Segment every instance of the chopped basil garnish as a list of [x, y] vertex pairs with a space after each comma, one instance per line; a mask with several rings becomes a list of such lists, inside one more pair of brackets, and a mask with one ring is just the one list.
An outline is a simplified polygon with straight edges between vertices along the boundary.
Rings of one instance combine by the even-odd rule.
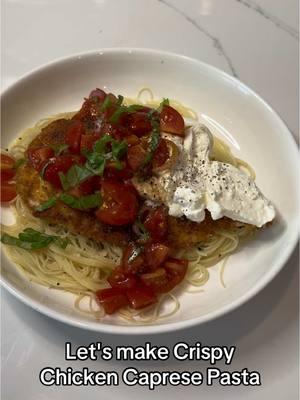
[[100, 111], [103, 112], [113, 104], [113, 103], [109, 95], [107, 95], [100, 108]]
[[110, 118], [110, 122], [115, 123], [117, 123], [122, 115], [125, 113], [133, 113], [140, 110], [144, 108], [144, 106], [136, 104], [128, 106], [121, 105], [113, 114]]
[[167, 105], [168, 107], [170, 104], [169, 99], [167, 98], [163, 98], [163, 99], [159, 106], [157, 110], [159, 113], [162, 111], [163, 107]]
[[101, 196], [99, 192], [96, 193], [91, 195], [89, 195], [80, 197], [76, 197], [65, 193], [60, 195], [59, 199], [66, 204], [72, 208], [76, 209], [83, 210], [99, 207], [101, 205], [102, 201]]
[[102, 176], [103, 175], [106, 164], [106, 159], [102, 154], [98, 153], [91, 153], [87, 158], [88, 158], [88, 160], [86, 164], [87, 169], [92, 173], [92, 175]]
[[52, 207], [56, 204], [57, 200], [56, 197], [51, 197], [46, 201], [39, 205], [36, 209], [36, 211], [41, 212], [46, 210]]
[[69, 194], [64, 193], [58, 197], [52, 197], [48, 200], [36, 208], [36, 211], [42, 212], [54, 206], [57, 202], [58, 199], [72, 208], [83, 210], [98, 207], [101, 205], [102, 201], [101, 196], [99, 192], [96, 193], [91, 195], [76, 197]]
[[56, 156], [60, 155], [60, 154], [68, 148], [68, 145], [66, 144], [53, 144], [49, 146], [53, 149]]
[[[94, 144], [92, 152], [84, 152], [87, 159], [86, 168], [91, 171], [96, 175], [102, 176], [107, 162], [109, 160], [115, 161], [115, 165], [117, 169], [122, 169], [123, 166], [120, 160], [127, 152], [127, 144], [125, 141], [119, 142], [108, 135], [105, 135]], [[107, 148], [107, 144], [111, 144], [111, 152]]]
[[152, 130], [150, 136], [149, 150], [143, 162], [142, 167], [146, 166], [151, 162], [155, 152], [159, 144], [160, 140], [160, 124], [159, 117], [157, 116], [152, 112], [150, 112], [149, 114], [150, 122], [151, 120]]
[[45, 234], [37, 231], [31, 228], [27, 228], [17, 236], [19, 237], [14, 237], [5, 233], [1, 235], [1, 242], [4, 244], [15, 246], [28, 250], [32, 250], [44, 248], [48, 246], [49, 244], [54, 243], [60, 247], [65, 249], [69, 243], [67, 239], [60, 238], [59, 236]]
[[[71, 167], [65, 175], [61, 171], [59, 175], [62, 186], [65, 191], [80, 184], [82, 182], [88, 178], [94, 176], [102, 176], [106, 165], [106, 161], [113, 160], [117, 169], [122, 169], [123, 166], [120, 160], [126, 153], [127, 149], [127, 145], [126, 141], [119, 142], [110, 136], [108, 135], [103, 135], [94, 145], [92, 151], [84, 150], [82, 153], [86, 156], [87, 160], [84, 166], [81, 166], [76, 164]], [[111, 144], [111, 150], [107, 148], [107, 144]]]
[[110, 135], [104, 134], [100, 139], [96, 141], [93, 147], [93, 152], [96, 153], [100, 153], [100, 154], [104, 153], [106, 149], [106, 145], [114, 140]]

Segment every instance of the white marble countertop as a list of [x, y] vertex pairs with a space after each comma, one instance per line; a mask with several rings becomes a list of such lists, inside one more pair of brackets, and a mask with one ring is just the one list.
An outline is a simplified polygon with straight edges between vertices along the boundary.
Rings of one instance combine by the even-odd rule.
[[[102, 0], [2, 0], [2, 89], [33, 68], [64, 55], [105, 47], [145, 47], [162, 49], [191, 56], [216, 66], [237, 77], [256, 91], [279, 113], [295, 136], [298, 130], [298, 0]], [[133, 338], [135, 344], [141, 344], [150, 339], [153, 344], [170, 345], [180, 340], [193, 343], [197, 340], [207, 344], [237, 345], [237, 353], [230, 369], [240, 370], [245, 367], [261, 372], [263, 385], [257, 388], [240, 387], [159, 387], [154, 393], [140, 387], [89, 388], [79, 387], [45, 388], [38, 381], [39, 370], [47, 365], [78, 368], [85, 366], [97, 370], [122, 370], [127, 364], [114, 361], [106, 362], [65, 362], [64, 357], [64, 342], [69, 340], [78, 345], [99, 341], [109, 345], [133, 344], [132, 337], [119, 338], [107, 335], [97, 335], [61, 324], [39, 314], [19, 302], [3, 290], [1, 295], [2, 323], [1, 353], [2, 367], [2, 398], [6, 400], [23, 399], [34, 400], [55, 399], [99, 399], [160, 398], [171, 396], [175, 399], [187, 398], [220, 399], [280, 399], [297, 400], [298, 386], [298, 253], [294, 252], [286, 267], [274, 281], [255, 298], [234, 312], [213, 322], [191, 329], [170, 335], [162, 335], [151, 338]], [[144, 369], [175, 370], [195, 370], [206, 366], [195, 362], [180, 362], [172, 360], [159, 364], [141, 362], [140, 367]]]

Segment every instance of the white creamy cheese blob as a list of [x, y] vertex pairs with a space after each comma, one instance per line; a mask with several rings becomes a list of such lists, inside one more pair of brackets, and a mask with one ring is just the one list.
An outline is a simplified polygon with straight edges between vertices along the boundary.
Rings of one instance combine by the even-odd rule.
[[230, 164], [209, 160], [213, 144], [213, 136], [207, 127], [202, 124], [197, 124], [187, 129], [183, 144], [181, 138], [170, 135], [164, 135], [168, 140], [172, 140], [180, 149], [180, 155], [172, 170], [163, 172], [143, 184], [136, 186], [140, 193], [152, 200], [159, 200], [169, 207], [169, 215], [176, 217], [186, 216], [191, 221], [200, 222], [205, 219], [205, 208], [211, 213], [211, 217], [215, 220], [225, 216], [237, 221], [251, 224], [260, 227], [275, 218], [275, 210], [272, 204], [264, 196], [250, 177], [243, 171]]

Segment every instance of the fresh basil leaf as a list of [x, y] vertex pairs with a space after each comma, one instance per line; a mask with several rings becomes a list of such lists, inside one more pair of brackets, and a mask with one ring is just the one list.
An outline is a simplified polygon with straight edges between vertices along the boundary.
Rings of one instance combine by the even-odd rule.
[[49, 146], [54, 150], [55, 155], [57, 156], [59, 155], [69, 147], [67, 144], [61, 144], [57, 143], [59, 144], [53, 144]]
[[84, 167], [86, 166], [80, 166], [76, 164], [74, 164], [68, 171], [66, 175], [70, 187], [72, 187], [76, 186], [86, 179], [91, 176], [90, 172]]
[[55, 205], [57, 200], [56, 197], [51, 197], [46, 201], [39, 205], [35, 210], [39, 212], [45, 211], [46, 210], [54, 206]]
[[64, 190], [68, 190], [70, 187], [68, 180], [65, 174], [61, 172], [58, 173], [61, 184]]
[[111, 100], [110, 96], [107, 95], [100, 108], [100, 111], [103, 112], [113, 104], [112, 100]]
[[28, 250], [32, 250], [44, 248], [53, 242], [57, 244], [59, 247], [66, 248], [69, 240], [61, 238], [58, 236], [52, 235], [48, 235], [44, 233], [39, 232], [31, 228], [27, 228], [17, 236], [19, 237], [14, 237], [10, 235], [6, 234], [2, 234], [1, 238], [1, 242], [5, 244], [19, 247]]
[[94, 194], [80, 197], [79, 198], [68, 194], [61, 194], [59, 199], [70, 207], [75, 209], [84, 210], [93, 208], [98, 207], [100, 206], [102, 202], [100, 193], [99, 192]]
[[32, 228], [26, 228], [19, 234], [19, 238], [22, 240], [32, 242], [37, 240], [41, 237], [41, 233], [40, 232], [35, 230]]
[[121, 106], [124, 99], [125, 98], [121, 95], [118, 95], [118, 99], [116, 104], [118, 105], [116, 106]]
[[128, 106], [126, 106], [122, 105], [114, 112], [110, 118], [110, 122], [115, 123], [117, 123], [122, 115], [125, 113], [133, 113], [143, 108], [144, 106], [136, 104]]
[[114, 159], [114, 165], [113, 165], [115, 169], [119, 170], [120, 172], [124, 167], [124, 166], [121, 161], [116, 159], [115, 161]]
[[31, 243], [23, 243], [17, 238], [10, 235], [4, 233], [4, 234], [1, 235], [1, 241], [3, 244], [20, 247], [24, 249], [28, 249], [28, 250], [32, 248], [31, 245], [32, 247]]
[[162, 111], [163, 107], [167, 105], [168, 107], [170, 104], [169, 99], [167, 98], [163, 98], [163, 99], [159, 106], [157, 110], [159, 113]]
[[93, 147], [93, 151], [101, 154], [105, 152], [105, 149], [107, 144], [112, 142], [113, 140], [113, 139], [110, 135], [104, 134], [100, 139], [96, 141]]

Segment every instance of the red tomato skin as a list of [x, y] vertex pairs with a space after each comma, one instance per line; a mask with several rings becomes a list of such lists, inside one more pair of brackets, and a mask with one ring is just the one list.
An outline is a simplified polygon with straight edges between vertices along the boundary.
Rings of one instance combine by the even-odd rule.
[[41, 170], [45, 162], [49, 161], [50, 158], [54, 157], [55, 154], [53, 149], [49, 147], [41, 147], [39, 148], [33, 148], [28, 150], [27, 153], [29, 161], [29, 162], [33, 167], [35, 170], [40, 171]]
[[74, 162], [74, 158], [71, 156], [65, 155], [67, 156], [61, 156], [53, 157], [50, 161], [48, 165], [46, 166], [43, 178], [47, 181], [49, 182], [57, 188], [61, 189], [62, 188], [61, 183], [59, 176], [59, 172], [61, 172], [65, 174], [70, 169]]
[[128, 146], [130, 147], [136, 145], [140, 143], [140, 139], [135, 135], [131, 134], [123, 138], [126, 140]]
[[1, 170], [12, 169], [14, 168], [15, 164], [15, 159], [10, 156], [6, 154], [1, 153], [0, 156]]
[[100, 136], [99, 134], [83, 134], [81, 137], [80, 147], [80, 151], [87, 150], [92, 150], [94, 145], [97, 140], [99, 140]]
[[149, 118], [147, 113], [142, 111], [138, 111], [136, 112], [131, 114], [127, 116], [127, 122], [129, 131], [133, 134], [137, 136], [142, 136], [148, 133], [152, 130], [152, 126]]
[[169, 254], [170, 250], [171, 249], [167, 246], [163, 244], [159, 243], [153, 243], [146, 246], [145, 253], [145, 257], [147, 265], [151, 270], [154, 270], [161, 266], [167, 258]]
[[80, 121], [76, 120], [72, 122], [72, 123], [68, 129], [65, 136], [65, 141], [68, 146], [68, 149], [70, 153], [74, 154], [78, 154], [80, 153], [81, 141], [81, 136], [84, 135], [85, 131], [84, 124]]
[[1, 180], [2, 184], [4, 182], [10, 181], [15, 175], [16, 171], [13, 169], [3, 169], [5, 170], [1, 170]]
[[135, 309], [140, 309], [152, 304], [153, 304], [157, 301], [157, 297], [152, 289], [142, 284], [139, 285], [126, 291], [126, 295], [128, 299], [130, 306]]
[[128, 300], [126, 296], [122, 290], [118, 288], [107, 288], [109, 289], [104, 289], [97, 292], [96, 293], [96, 297], [98, 302], [102, 305], [104, 309], [107, 314], [112, 314], [121, 308], [127, 306], [128, 304]]
[[165, 105], [162, 110], [160, 114], [160, 130], [166, 132], [171, 133], [182, 136], [184, 135], [184, 129], [185, 127], [183, 118], [179, 112], [172, 107], [167, 105]]
[[5, 203], [10, 201], [13, 200], [16, 196], [17, 195], [16, 191], [16, 187], [15, 183], [10, 183], [6, 182], [1, 184], [1, 192], [0, 199], [1, 203]]
[[102, 191], [104, 203], [98, 210], [96, 213], [96, 217], [102, 222], [106, 224], [117, 226], [130, 224], [134, 222], [136, 218], [138, 209], [138, 203], [136, 194], [134, 190], [130, 187], [124, 184], [114, 181], [107, 181], [102, 181]]
[[145, 219], [144, 224], [145, 228], [147, 229], [150, 234], [152, 239], [158, 241], [163, 240], [166, 236], [168, 228], [167, 212], [166, 211], [163, 207], [159, 207], [157, 208], [153, 208], [148, 214]]
[[132, 274], [125, 274], [123, 269], [121, 268], [123, 267], [116, 267], [112, 272], [108, 279], [107, 279], [109, 283], [112, 287], [114, 287], [122, 289], [130, 289], [136, 286], [138, 281], [136, 276]]

